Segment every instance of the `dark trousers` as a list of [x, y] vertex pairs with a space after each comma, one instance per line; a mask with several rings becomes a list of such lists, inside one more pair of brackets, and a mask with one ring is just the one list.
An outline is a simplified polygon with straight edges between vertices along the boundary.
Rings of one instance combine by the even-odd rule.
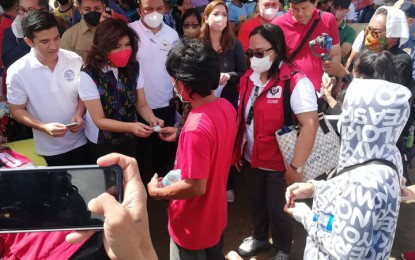
[[79, 165], [92, 164], [96, 163], [92, 161], [90, 155], [89, 150], [87, 144], [84, 145], [79, 147], [75, 149], [62, 154], [51, 156], [43, 156], [48, 166], [53, 166], [74, 165]]
[[290, 216], [284, 212], [286, 184], [283, 172], [269, 171], [263, 170], [256, 168], [251, 168], [251, 164], [245, 161], [244, 163], [243, 170], [246, 176], [250, 202], [251, 216], [253, 224], [253, 237], [258, 240], [267, 240], [270, 229], [273, 242], [273, 247], [289, 254], [292, 240], [292, 220]]
[[214, 246], [209, 248], [197, 250], [188, 250], [178, 245], [170, 238], [170, 260], [221, 260], [225, 259], [223, 252], [223, 243], [224, 239], [222, 234], [219, 243]]
[[[159, 176], [163, 176], [174, 167], [173, 165], [177, 147], [177, 142], [172, 143], [163, 141], [159, 138], [157, 133], [154, 133], [147, 138], [137, 138], [137, 154], [136, 158], [140, 168], [140, 172], [145, 175], [143, 180], [145, 180], [152, 176], [157, 172]], [[175, 108], [171, 106], [158, 109], [152, 109], [155, 116], [165, 121], [165, 126], [173, 126], [175, 122]], [[143, 119], [138, 120], [145, 123]]]
[[106, 155], [110, 153], [118, 153], [135, 158], [136, 157], [137, 143], [137, 138], [135, 137], [132, 139], [128, 139], [123, 142], [123, 143], [115, 145], [109, 144], [96, 144], [92, 142], [88, 141], [88, 146], [90, 151], [91, 157], [94, 162], [96, 162], [99, 157]]

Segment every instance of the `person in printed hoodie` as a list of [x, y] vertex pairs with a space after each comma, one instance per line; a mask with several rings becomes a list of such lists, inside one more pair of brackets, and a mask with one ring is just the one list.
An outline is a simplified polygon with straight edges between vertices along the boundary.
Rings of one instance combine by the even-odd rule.
[[[304, 226], [308, 234], [304, 259], [388, 259], [390, 254], [397, 224], [400, 201], [400, 181], [402, 174], [401, 156], [396, 143], [408, 119], [410, 107], [408, 101], [411, 95], [410, 91], [404, 86], [382, 80], [366, 79], [354, 79], [347, 92], [343, 105], [343, 113], [340, 120], [341, 144], [338, 172], [337, 176], [327, 181], [310, 181], [306, 183], [296, 183], [287, 188], [286, 196], [287, 202], [285, 210]], [[295, 200], [313, 197], [313, 206], [311, 210], [306, 204], [295, 202]], [[392, 165], [378, 160], [380, 159], [393, 163]]]

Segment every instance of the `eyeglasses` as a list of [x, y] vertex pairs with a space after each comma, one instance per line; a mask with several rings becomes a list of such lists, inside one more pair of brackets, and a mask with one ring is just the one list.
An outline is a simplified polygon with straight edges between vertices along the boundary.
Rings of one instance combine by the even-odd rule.
[[267, 52], [273, 49], [272, 47], [266, 50], [260, 51], [253, 51], [252, 49], [248, 49], [245, 53], [248, 58], [251, 58], [255, 56], [257, 58], [263, 58], [266, 52]]
[[30, 12], [34, 11], [38, 11], [38, 9], [32, 8], [30, 8], [26, 9], [20, 6], [19, 5], [16, 9], [17, 13], [20, 15], [25, 15]]
[[373, 31], [369, 28], [367, 27], [364, 29], [364, 33], [365, 37], [370, 33], [372, 37], [376, 39], [380, 37], [380, 35], [384, 33], [385, 32]]
[[193, 29], [197, 29], [199, 26], [199, 24], [183, 24], [183, 28], [185, 29], [189, 29], [191, 27]]

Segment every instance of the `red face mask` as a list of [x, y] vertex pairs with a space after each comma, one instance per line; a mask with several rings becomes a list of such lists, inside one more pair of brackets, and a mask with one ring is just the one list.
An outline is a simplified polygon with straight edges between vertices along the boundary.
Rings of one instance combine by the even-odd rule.
[[109, 52], [108, 57], [109, 61], [115, 65], [117, 67], [125, 67], [127, 64], [132, 52], [132, 49], [127, 49], [119, 51], [110, 53]]

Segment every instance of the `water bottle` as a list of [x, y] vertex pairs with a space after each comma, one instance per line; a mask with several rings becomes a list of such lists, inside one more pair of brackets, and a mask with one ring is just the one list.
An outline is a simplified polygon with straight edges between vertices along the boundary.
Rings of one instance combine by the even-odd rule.
[[334, 216], [331, 214], [321, 213], [321, 212], [319, 213], [315, 213], [313, 218], [313, 222], [317, 222], [318, 223], [318, 227], [326, 232], [331, 233], [332, 229], [333, 219], [334, 221]]
[[414, 134], [415, 126], [413, 125], [411, 125], [409, 129], [408, 135], [406, 139], [406, 147], [408, 148], [412, 148], [414, 140]]
[[165, 175], [159, 185], [161, 186], [159, 187], [165, 187], [177, 182], [181, 180], [181, 170], [179, 169], [175, 169], [177, 170], [172, 170]]

